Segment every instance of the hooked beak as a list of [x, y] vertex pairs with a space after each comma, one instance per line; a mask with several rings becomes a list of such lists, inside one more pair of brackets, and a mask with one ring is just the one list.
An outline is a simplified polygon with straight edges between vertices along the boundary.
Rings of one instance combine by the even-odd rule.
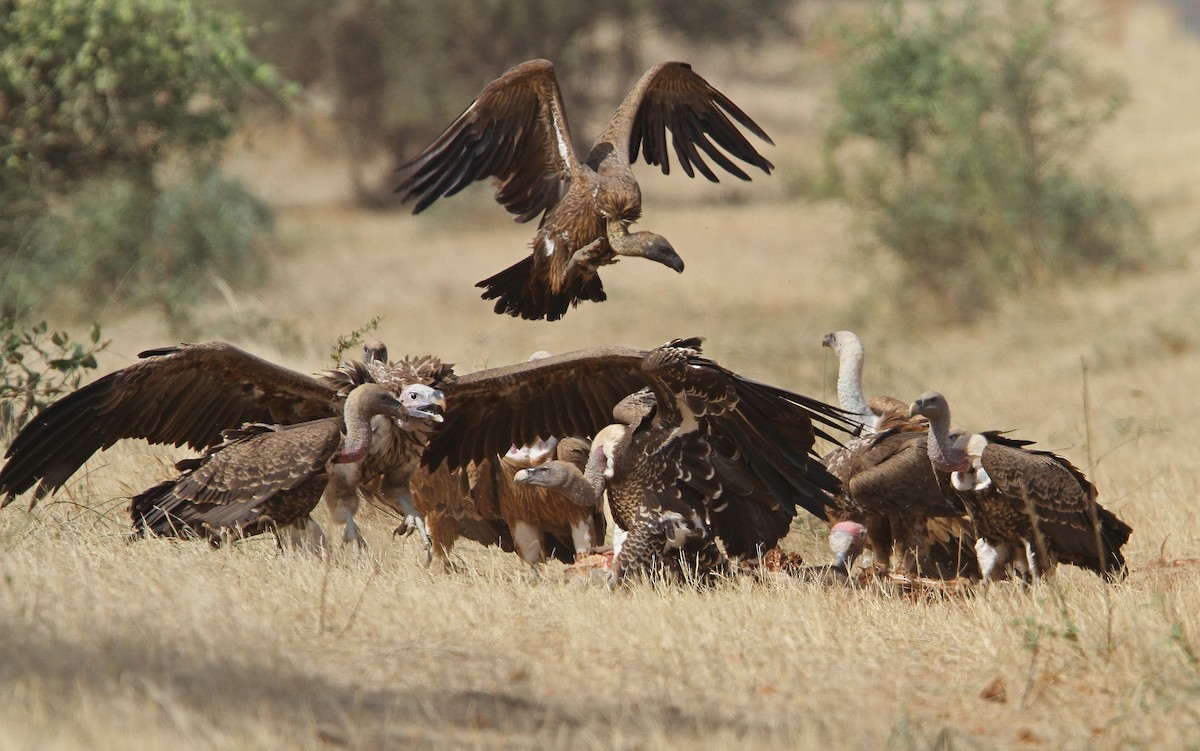
[[415, 384], [405, 388], [401, 398], [408, 418], [435, 423], [440, 423], [444, 421], [443, 413], [446, 405], [445, 396], [441, 390], [419, 384]]
[[513, 479], [514, 483], [519, 485], [528, 483], [532, 480], [533, 474], [527, 469], [522, 469], [514, 474]]

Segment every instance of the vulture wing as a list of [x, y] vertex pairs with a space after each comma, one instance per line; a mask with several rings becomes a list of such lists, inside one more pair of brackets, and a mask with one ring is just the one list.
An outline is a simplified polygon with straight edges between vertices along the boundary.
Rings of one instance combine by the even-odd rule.
[[178, 467], [185, 471], [177, 479], [160, 484], [133, 498], [130, 510], [135, 527], [161, 534], [170, 534], [184, 528], [200, 532], [206, 529], [241, 529], [269, 511], [281, 525], [308, 514], [319, 499], [324, 482], [312, 482], [324, 476], [327, 463], [337, 451], [341, 441], [341, 421], [336, 417], [290, 426], [254, 424], [226, 432], [226, 441], [210, 450], [204, 458], [181, 461]]
[[863, 508], [886, 513], [911, 514], [921, 516], [957, 516], [965, 513], [940, 486], [928, 457], [927, 439], [925, 434], [894, 429], [879, 435], [855, 455], [847, 484], [852, 500]]
[[718, 177], [704, 159], [701, 152], [726, 171], [745, 181], [751, 177], [729, 157], [734, 157], [769, 174], [774, 165], [756, 151], [734, 122], [739, 124], [766, 142], [774, 144], [765, 131], [728, 98], [691, 69], [690, 64], [679, 62], [662, 62], [647, 71], [619, 107], [608, 127], [597, 140], [587, 161], [594, 169], [612, 151], [634, 163], [640, 153], [648, 164], [661, 165], [663, 174], [669, 174], [670, 168], [666, 131], [671, 131], [673, 149], [685, 173], [692, 178], [697, 170], [710, 181], [717, 182]]
[[562, 99], [552, 64], [545, 60], [533, 60], [515, 66], [487, 85], [475, 100], [430, 146], [398, 168], [401, 180], [395, 190], [404, 202], [416, 200], [414, 214], [422, 211], [440, 197], [453, 195], [472, 183], [492, 176], [497, 181], [496, 199], [521, 222], [529, 221], [557, 203], [578, 167]]
[[[1020, 503], [1031, 502], [1037, 514], [1039, 527], [1048, 545], [1061, 560], [1109, 576], [1115, 576], [1125, 566], [1121, 547], [1127, 542], [1132, 530], [1128, 525], [1097, 503], [1097, 490], [1080, 470], [1064, 458], [1051, 452], [1024, 448], [1030, 442], [1008, 439], [989, 433], [989, 443], [983, 452], [982, 463], [997, 490]], [[1093, 514], [1099, 526], [1099, 540], [1101, 547], [1097, 547], [1097, 531], [1093, 523]]]
[[554, 436], [592, 436], [613, 421], [612, 408], [625, 397], [650, 383], [639, 366], [647, 352], [619, 347], [598, 347], [463, 375], [445, 387], [448, 408], [443, 422], [433, 431], [422, 462], [434, 468], [445, 460], [452, 469], [505, 453], [512, 445], [523, 445]]
[[221, 441], [221, 430], [248, 422], [292, 423], [339, 415], [342, 407], [335, 388], [317, 378], [269, 362], [224, 342], [205, 342], [146, 351], [138, 355], [143, 359], [72, 392], [40, 412], [16, 437], [6, 452], [7, 462], [0, 472], [1, 507], [9, 503], [18, 495], [36, 486], [32, 502], [59, 488], [95, 452], [109, 447], [122, 438], [143, 438], [151, 442], [202, 449]]

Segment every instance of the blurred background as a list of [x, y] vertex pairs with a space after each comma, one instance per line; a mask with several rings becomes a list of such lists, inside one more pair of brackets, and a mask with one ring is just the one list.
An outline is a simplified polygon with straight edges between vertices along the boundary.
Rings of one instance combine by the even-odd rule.
[[[1200, 5], [1192, 0], [1002, 0], [986, 3], [914, 0], [626, 0], [589, 4], [534, 0], [279, 0], [10, 0], [0, 3], [0, 282], [8, 396], [34, 405], [100, 362], [123, 366], [139, 349], [182, 339], [224, 338], [313, 370], [330, 362], [337, 344], [373, 331], [400, 353], [434, 351], [466, 369], [521, 359], [535, 349], [565, 350], [606, 342], [647, 348], [674, 336], [707, 335], [711, 350], [753, 372], [799, 386], [825, 381], [818, 337], [827, 330], [855, 327], [887, 355], [891, 342], [970, 341], [1002, 320], [1020, 330], [1041, 330], [1076, 299], [1129, 306], [1137, 331], [1115, 340], [1064, 330], [1095, 361], [1106, 362], [1146, 332], [1163, 353], [1197, 347], [1194, 258], [1200, 243]], [[632, 260], [605, 270], [609, 302], [582, 306], [554, 325], [496, 316], [471, 285], [525, 255], [535, 226], [514, 224], [481, 184], [412, 217], [391, 195], [394, 167], [429, 143], [493, 77], [534, 56], [555, 62], [578, 150], [585, 150], [642, 71], [659, 60], [686, 60], [772, 134], [775, 174], [713, 184], [634, 165], [646, 197], [640, 227], [667, 235], [688, 264], [684, 275]]]

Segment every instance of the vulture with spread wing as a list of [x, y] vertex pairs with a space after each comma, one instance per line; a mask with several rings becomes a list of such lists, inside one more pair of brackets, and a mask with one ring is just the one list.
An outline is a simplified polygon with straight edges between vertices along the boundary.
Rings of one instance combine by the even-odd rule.
[[331, 469], [338, 464], [359, 463], [369, 467], [388, 447], [388, 436], [373, 423], [378, 417], [394, 423], [400, 430], [414, 429], [434, 414], [428, 410], [442, 405], [441, 393], [423, 384], [406, 385], [397, 396], [379, 383], [365, 383], [352, 389], [345, 401], [343, 415], [288, 425], [251, 424], [224, 432], [224, 441], [211, 449], [202, 457], [180, 461], [176, 466], [183, 474], [133, 497], [130, 508], [134, 529], [140, 535], [205, 537], [217, 545], [225, 536], [246, 537], [291, 526], [306, 527], [311, 513], [326, 490]]
[[950, 410], [943, 394], [928, 391], [911, 404], [910, 413], [923, 415], [930, 420], [928, 456], [944, 487], [962, 501], [974, 522], [979, 566], [985, 582], [1000, 577], [1009, 564], [1029, 578], [1051, 573], [1058, 562], [1070, 563], [1112, 579], [1123, 575], [1125, 563], [1121, 550], [1132, 532], [1131, 527], [1097, 502], [1097, 490], [1078, 468], [1062, 457], [1048, 451], [1029, 449], [1031, 441], [1008, 438], [999, 432], [971, 433], [950, 430]]
[[[322, 376], [312, 376], [277, 365], [224, 342], [186, 344], [141, 352], [139, 361], [75, 390], [44, 409], [16, 436], [6, 453], [7, 460], [0, 472], [0, 507], [31, 490], [31, 504], [61, 487], [93, 454], [127, 438], [204, 450], [222, 443], [222, 431], [238, 429], [246, 424], [289, 425], [342, 415], [347, 397], [354, 386], [367, 381], [379, 382], [398, 398], [406, 385], [420, 383], [435, 389], [452, 376], [450, 368], [433, 358], [406, 359], [398, 363], [381, 362], [371, 349], [365, 362], [347, 364]], [[422, 430], [397, 430], [389, 419], [379, 415], [372, 421], [388, 450], [371, 454], [373, 466], [364, 472], [359, 462], [337, 464], [327, 497], [334, 508], [345, 508], [345, 540], [360, 539], [352, 517], [358, 482], [386, 476], [395, 495], [408, 494], [408, 477], [423, 448]], [[427, 423], [441, 419], [437, 413]]]
[[[927, 420], [909, 414], [908, 405], [892, 397], [882, 396], [866, 399], [862, 384], [864, 347], [853, 331], [827, 333], [821, 342], [839, 357], [837, 388], [840, 406], [863, 424], [861, 433], [822, 457], [829, 471], [842, 482], [842, 493], [835, 497], [834, 518], [862, 523], [866, 529], [866, 543], [876, 564], [910, 573], [941, 576], [974, 575], [973, 533], [958, 500], [939, 485], [926, 450]], [[839, 546], [847, 543], [839, 537]]]
[[602, 302], [606, 297], [597, 269], [624, 256], [641, 256], [682, 272], [684, 263], [666, 239], [651, 232], [629, 232], [629, 226], [641, 217], [641, 192], [630, 166], [639, 157], [669, 173], [668, 129], [679, 164], [690, 177], [697, 171], [713, 182], [719, 180], [704, 156], [743, 181], [751, 178], [731, 157], [769, 173], [774, 166], [756, 151], [734, 122], [770, 144], [770, 138], [750, 117], [683, 62], [662, 62], [649, 69], [627, 96], [582, 162], [575, 151], [553, 65], [545, 60], [533, 60], [515, 66], [487, 85], [473, 103], [427, 148], [397, 169], [401, 179], [395, 191], [419, 213], [440, 197], [451, 196], [476, 180], [495, 178], [497, 200], [522, 223], [541, 216], [530, 256], [476, 285], [484, 289], [483, 299], [496, 300], [495, 312], [530, 319], [556, 320], [581, 301]]
[[[724, 558], [714, 541], [719, 537], [729, 557], [755, 557], [774, 546], [787, 532], [798, 505], [823, 519], [829, 495], [839, 487], [812, 452], [816, 436], [828, 437], [816, 423], [847, 430], [841, 410], [813, 399], [741, 377], [701, 356], [698, 339], [675, 340], [651, 351], [601, 347], [461, 376], [448, 387], [446, 420], [432, 432], [423, 460], [431, 468], [446, 462], [451, 470], [550, 435], [589, 435], [594, 437], [584, 471], [557, 461], [526, 470], [518, 481], [560, 488], [582, 504], [596, 506], [607, 489], [610, 507], [625, 540], [614, 558], [614, 580], [635, 573], [655, 574], [660, 568], [700, 576], [722, 570]], [[564, 468], [566, 480], [553, 479], [541, 467]]]

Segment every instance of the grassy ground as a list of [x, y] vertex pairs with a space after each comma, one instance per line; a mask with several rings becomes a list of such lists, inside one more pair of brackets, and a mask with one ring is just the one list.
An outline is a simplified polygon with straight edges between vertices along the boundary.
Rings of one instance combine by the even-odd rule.
[[[1196, 261], [1199, 250], [1200, 47], [1172, 36], [1160, 14], [1136, 8], [1124, 33], [1096, 57], [1131, 78], [1133, 101], [1099, 146], [1107, 164], [1149, 206], [1158, 238], [1177, 260], [1151, 273], [1028, 294], [972, 327], [924, 328], [873, 299], [852, 253], [855, 234], [845, 209], [788, 199], [774, 179], [735, 189], [647, 178], [644, 227], [669, 236], [689, 266], [683, 275], [632, 260], [605, 270], [610, 302], [575, 311], [554, 325], [495, 317], [469, 285], [520, 257], [532, 228], [511, 225], [482, 192], [457, 198], [419, 218], [359, 213], [286, 186], [310, 186], [322, 171], [294, 164], [267, 174], [269, 148], [238, 158], [284, 204], [282, 231], [293, 254], [280, 264], [273, 289], [230, 295], [207, 312], [205, 336], [221, 335], [304, 370], [318, 369], [332, 340], [377, 315], [393, 352], [436, 352], [466, 370], [522, 359], [535, 349], [566, 350], [605, 342], [646, 348], [676, 336], [705, 334], [711, 356], [739, 372], [831, 400], [834, 365], [818, 344], [825, 331], [854, 327], [868, 346], [867, 391], [909, 398], [929, 387], [944, 391], [964, 427], [1013, 429], [1089, 468], [1105, 503], [1133, 525], [1128, 580], [1110, 586], [1072, 569], [1028, 591], [1001, 585], [983, 596], [919, 598], [880, 588], [852, 591], [795, 581], [738, 580], [706, 592], [644, 588], [612, 593], [593, 581], [567, 580], [556, 563], [534, 587], [517, 558], [463, 544], [463, 572], [447, 576], [423, 570], [415, 541], [389, 539], [394, 520], [374, 509], [363, 516], [370, 554], [339, 553], [330, 559], [280, 554], [268, 539], [216, 554], [197, 544], [124, 543], [124, 498], [167, 474], [169, 452], [126, 445], [97, 458], [62, 495], [29, 514], [8, 508], [0, 522], [0, 748], [657, 748], [746, 746], [880, 748], [1175, 748], [1200, 746], [1200, 596], [1197, 429], [1189, 398], [1200, 370]], [[795, 99], [772, 92], [779, 64], [749, 60], [753, 93], [743, 96], [726, 60], [696, 66], [764, 122], [782, 145], [769, 155], [789, 174], [813, 148], [820, 81], [807, 81]], [[104, 367], [121, 367], [137, 350], [172, 340], [159, 321], [133, 316], [105, 325], [114, 342]], [[801, 520], [786, 542], [812, 561], [827, 557], [819, 525]]]

